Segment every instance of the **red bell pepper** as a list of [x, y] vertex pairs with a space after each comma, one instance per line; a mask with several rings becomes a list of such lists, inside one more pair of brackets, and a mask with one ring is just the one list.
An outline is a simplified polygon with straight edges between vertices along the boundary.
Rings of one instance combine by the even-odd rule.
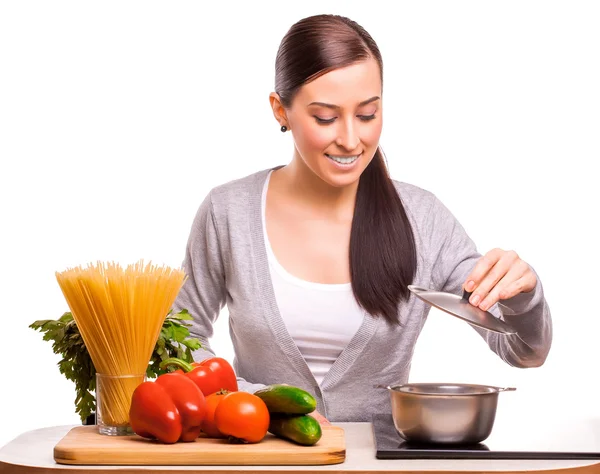
[[188, 363], [178, 358], [170, 358], [165, 360], [160, 364], [160, 368], [165, 368], [169, 366], [174, 366], [178, 367], [198, 386], [205, 396], [206, 396], [224, 389], [230, 392], [238, 391], [237, 379], [234, 371], [230, 364], [223, 358], [216, 357], [212, 357], [199, 362]]
[[199, 436], [206, 411], [206, 400], [200, 389], [187, 377], [180, 373], [168, 373], [160, 376], [153, 382], [149, 381], [141, 383], [133, 393], [129, 415], [131, 428], [138, 435], [145, 438], [156, 439], [162, 442], [171, 444], [180, 441], [188, 442], [193, 441]]

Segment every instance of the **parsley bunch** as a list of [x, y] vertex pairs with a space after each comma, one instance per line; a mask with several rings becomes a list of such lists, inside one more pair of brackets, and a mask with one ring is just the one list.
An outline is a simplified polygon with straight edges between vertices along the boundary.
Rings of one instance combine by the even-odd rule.
[[[54, 353], [59, 354], [63, 357], [58, 363], [59, 371], [69, 380], [74, 381], [76, 390], [75, 409], [84, 423], [96, 409], [95, 391], [96, 385], [96, 370], [71, 312], [66, 312], [57, 320], [37, 320], [28, 327], [44, 333], [43, 340], [53, 341], [52, 349]], [[162, 326], [159, 337], [153, 351], [146, 373], [148, 378], [154, 378], [168, 371], [160, 368], [160, 362], [171, 357], [176, 357], [188, 362], [193, 362], [192, 351], [196, 350], [202, 346], [197, 338], [190, 338], [187, 321], [192, 320], [190, 313], [185, 309], [176, 314], [169, 312]]]

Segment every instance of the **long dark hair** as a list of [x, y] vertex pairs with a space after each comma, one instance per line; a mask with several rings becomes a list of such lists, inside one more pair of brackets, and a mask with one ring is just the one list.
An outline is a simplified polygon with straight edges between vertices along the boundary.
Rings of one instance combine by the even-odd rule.
[[[411, 226], [399, 195], [389, 175], [380, 147], [361, 176], [359, 182], [351, 230], [349, 259], [353, 293], [359, 305], [373, 316], [383, 316], [389, 323], [398, 323], [398, 306], [401, 300], [407, 300], [410, 293], [407, 287], [412, 281], [416, 272], [417, 261], [415, 242]], [[357, 23], [345, 17], [334, 15], [316, 15], [301, 20], [292, 26], [281, 42], [276, 59], [275, 91], [279, 94], [282, 105], [288, 109], [301, 86], [330, 71], [372, 58], [377, 61], [383, 82], [383, 65], [380, 52], [373, 38]]]

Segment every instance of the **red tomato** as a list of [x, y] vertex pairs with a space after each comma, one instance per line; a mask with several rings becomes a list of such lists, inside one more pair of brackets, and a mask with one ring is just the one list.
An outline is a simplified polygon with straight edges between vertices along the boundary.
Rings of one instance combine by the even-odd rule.
[[270, 419], [269, 411], [264, 401], [255, 395], [245, 392], [231, 392], [224, 397], [216, 408], [214, 418], [217, 429], [226, 436], [230, 436], [249, 443], [258, 443], [264, 438], [268, 430]]
[[201, 425], [201, 429], [209, 438], [223, 438], [226, 436], [218, 430], [215, 424], [215, 410], [227, 394], [227, 391], [219, 391], [206, 397], [206, 410], [204, 418]]

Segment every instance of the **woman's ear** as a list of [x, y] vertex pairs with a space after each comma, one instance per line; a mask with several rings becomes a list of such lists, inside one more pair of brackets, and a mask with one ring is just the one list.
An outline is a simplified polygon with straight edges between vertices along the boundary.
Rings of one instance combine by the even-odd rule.
[[281, 102], [281, 100], [279, 96], [276, 92], [272, 92], [269, 96], [271, 107], [275, 118], [280, 126], [286, 126], [289, 130], [289, 124], [287, 118], [286, 111], [284, 107]]

